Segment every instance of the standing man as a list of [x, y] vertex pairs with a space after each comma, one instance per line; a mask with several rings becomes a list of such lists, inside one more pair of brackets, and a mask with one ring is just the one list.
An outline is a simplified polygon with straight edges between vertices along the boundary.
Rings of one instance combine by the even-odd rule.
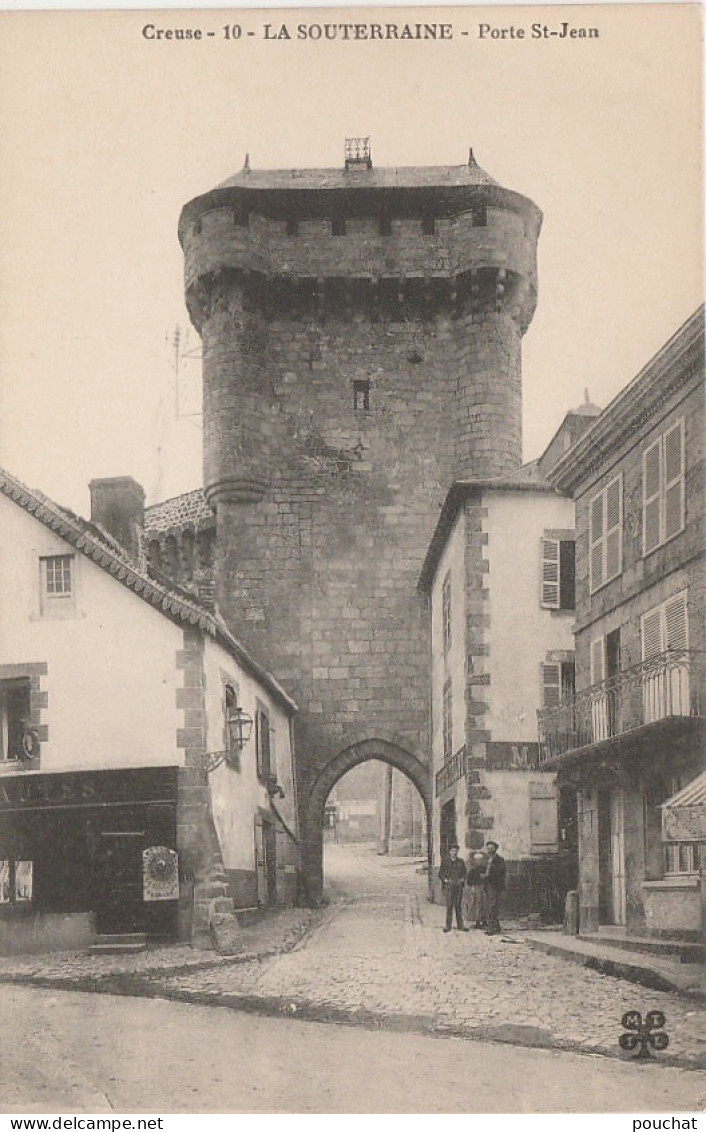
[[486, 935], [500, 934], [499, 911], [502, 895], [505, 888], [506, 876], [506, 862], [498, 853], [498, 844], [491, 840], [486, 843], [486, 850], [488, 858], [484, 873], [483, 882], [485, 897]]
[[451, 931], [453, 914], [455, 909], [457, 929], [463, 931], [469, 930], [463, 925], [462, 910], [462, 899], [466, 876], [466, 868], [464, 862], [458, 857], [459, 845], [453, 842], [449, 847], [449, 854], [442, 862], [438, 875], [441, 881], [446, 900], [446, 924], [443, 930], [447, 932]]

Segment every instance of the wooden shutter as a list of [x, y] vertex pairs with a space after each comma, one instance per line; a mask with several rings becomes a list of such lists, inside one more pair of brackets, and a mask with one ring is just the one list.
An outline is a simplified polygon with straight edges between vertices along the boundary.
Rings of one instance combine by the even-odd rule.
[[541, 541], [541, 551], [542, 569], [540, 603], [543, 608], [560, 609], [560, 540], [544, 537]]
[[617, 576], [621, 572], [622, 528], [622, 482], [621, 477], [617, 477], [606, 487], [605, 496], [605, 581]]
[[603, 583], [604, 579], [603, 562], [604, 505], [604, 498], [602, 492], [593, 498], [590, 505], [590, 530], [589, 534], [590, 548], [590, 575], [591, 591], [598, 589]]
[[256, 815], [254, 820], [255, 862], [257, 889], [257, 904], [264, 907], [267, 903], [267, 881], [263, 824], [263, 819], [260, 815]]
[[680, 651], [688, 649], [688, 618], [685, 591], [666, 602], [664, 606], [665, 638], [665, 649]]
[[647, 555], [658, 546], [661, 540], [660, 501], [662, 474], [661, 441], [657, 441], [648, 448], [643, 455], [643, 555]]
[[559, 604], [561, 609], [570, 610], [575, 609], [575, 543], [573, 539], [561, 541], [560, 550], [560, 589]]
[[664, 434], [664, 455], [663, 459], [664, 475], [664, 539], [667, 540], [683, 528], [684, 524], [684, 422], [681, 420]]
[[542, 783], [530, 783], [530, 824], [531, 850], [532, 854], [551, 853], [556, 852], [558, 847], [558, 810], [555, 784], [551, 782]]
[[542, 707], [551, 708], [559, 706], [561, 702], [561, 665], [557, 663], [545, 663], [541, 665], [542, 673]]
[[661, 607], [657, 607], [644, 615], [642, 619], [642, 659], [646, 660], [661, 653], [664, 649], [663, 623]]
[[591, 684], [602, 682], [605, 678], [605, 638], [601, 636], [592, 642], [590, 649]]
[[261, 778], [266, 778], [271, 772], [270, 734], [269, 717], [265, 709], [258, 707], [255, 714], [256, 732], [257, 772]]

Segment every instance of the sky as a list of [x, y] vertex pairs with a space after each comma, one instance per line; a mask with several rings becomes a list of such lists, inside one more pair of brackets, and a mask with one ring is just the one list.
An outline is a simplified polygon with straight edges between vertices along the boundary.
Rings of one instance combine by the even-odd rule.
[[[604, 407], [702, 302], [701, 25], [698, 5], [660, 6], [408, 10], [411, 19], [453, 23], [453, 39], [443, 42], [303, 42], [296, 39], [296, 25], [337, 21], [332, 10], [153, 12], [0, 12], [0, 464], [30, 485], [84, 514], [89, 510], [88, 481], [101, 476], [132, 475], [146, 488], [148, 504], [201, 484], [199, 340], [186, 315], [177, 222], [182, 205], [239, 170], [248, 152], [252, 168], [341, 166], [345, 136], [370, 135], [375, 165], [463, 165], [471, 145], [480, 165], [501, 184], [531, 197], [545, 214], [539, 246], [539, 304], [523, 348], [524, 459], [539, 455], [567, 411], [589, 398]], [[533, 39], [532, 23], [559, 25], [565, 19], [578, 26], [598, 26], [599, 39]], [[202, 41], [149, 41], [141, 34], [145, 24], [203, 29]], [[526, 30], [525, 38], [477, 38], [480, 22]], [[286, 24], [293, 39], [265, 40], [264, 24]], [[355, 21], [380, 21], [381, 9], [357, 9]], [[241, 39], [225, 39], [224, 26], [240, 25]], [[401, 23], [403, 8], [387, 14]], [[173, 345], [179, 327], [179, 365]]]

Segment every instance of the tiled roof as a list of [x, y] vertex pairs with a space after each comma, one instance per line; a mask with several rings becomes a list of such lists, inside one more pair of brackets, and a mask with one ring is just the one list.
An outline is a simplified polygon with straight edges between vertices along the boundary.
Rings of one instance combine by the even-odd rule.
[[217, 640], [290, 710], [296, 710], [296, 704], [271, 674], [259, 664], [231, 634], [219, 616], [206, 609], [184, 591], [177, 590], [148, 574], [131, 560], [120, 545], [99, 527], [57, 504], [42, 493], [29, 488], [0, 467], [0, 492], [66, 541], [146, 602], [177, 623], [196, 626]]
[[500, 187], [498, 182], [492, 178], [473, 159], [473, 163], [453, 166], [407, 167], [386, 167], [357, 170], [346, 172], [343, 168], [283, 169], [244, 169], [220, 184], [218, 188], [282, 189], [379, 188], [412, 188], [489, 185]]
[[198, 488], [191, 491], [163, 501], [145, 509], [144, 524], [146, 534], [154, 533], [156, 534], [191, 526], [199, 530], [214, 523], [214, 516], [207, 504], [202, 489]]

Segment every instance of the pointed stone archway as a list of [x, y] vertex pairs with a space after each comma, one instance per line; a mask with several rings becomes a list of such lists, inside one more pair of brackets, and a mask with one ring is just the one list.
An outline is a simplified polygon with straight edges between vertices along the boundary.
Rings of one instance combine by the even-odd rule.
[[388, 763], [409, 778], [416, 787], [424, 803], [427, 820], [427, 830], [431, 832], [431, 803], [430, 776], [428, 766], [416, 755], [395, 743], [380, 739], [372, 738], [357, 742], [342, 751], [326, 764], [313, 783], [304, 811], [304, 826], [302, 844], [302, 862], [304, 897], [309, 903], [320, 903], [323, 891], [323, 831], [325, 803], [335, 784], [348, 772], [362, 763], [373, 759]]

